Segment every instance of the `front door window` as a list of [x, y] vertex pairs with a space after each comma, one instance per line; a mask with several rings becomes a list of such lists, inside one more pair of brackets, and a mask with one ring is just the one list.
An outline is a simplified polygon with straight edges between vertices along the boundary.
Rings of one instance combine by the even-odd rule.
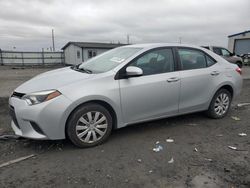
[[149, 52], [138, 58], [132, 62], [129, 66], [135, 66], [141, 68], [143, 71], [143, 75], [150, 75], [164, 73], [170, 72], [174, 71], [174, 64], [173, 53], [171, 49], [166, 49], [157, 49]]

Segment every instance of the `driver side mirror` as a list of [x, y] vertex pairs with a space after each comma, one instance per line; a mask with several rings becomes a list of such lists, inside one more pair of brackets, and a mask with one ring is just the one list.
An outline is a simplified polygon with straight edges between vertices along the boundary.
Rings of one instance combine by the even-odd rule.
[[235, 53], [230, 53], [230, 56], [235, 56]]
[[133, 66], [128, 66], [126, 69], [126, 75], [129, 77], [133, 77], [142, 76], [143, 74], [143, 70], [140, 68]]

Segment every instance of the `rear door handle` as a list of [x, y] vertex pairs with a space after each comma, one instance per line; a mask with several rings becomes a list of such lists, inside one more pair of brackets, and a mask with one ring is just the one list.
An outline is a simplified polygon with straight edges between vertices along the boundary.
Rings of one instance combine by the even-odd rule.
[[167, 78], [167, 82], [175, 82], [179, 81], [179, 78], [177, 77], [173, 77], [168, 79]]
[[213, 71], [210, 73], [212, 76], [216, 76], [220, 74], [220, 72], [218, 71]]

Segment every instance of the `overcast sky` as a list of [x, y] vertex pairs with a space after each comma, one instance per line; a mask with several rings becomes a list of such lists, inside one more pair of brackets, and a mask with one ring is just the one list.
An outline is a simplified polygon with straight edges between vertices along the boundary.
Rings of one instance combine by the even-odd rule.
[[4, 50], [21, 50], [40, 50], [52, 46], [51, 37], [51, 33], [52, 27], [55, 31], [55, 39], [56, 49], [58, 50], [69, 41], [110, 42], [117, 42], [126, 43], [126, 34], [129, 34], [131, 43], [164, 42], [179, 42], [181, 36], [182, 43], [190, 43], [198, 45], [210, 44], [214, 45], [227, 46], [228, 35], [248, 30], [250, 30], [250, 0], [116, 0], [17, 0], [0, 0], [0, 48]]

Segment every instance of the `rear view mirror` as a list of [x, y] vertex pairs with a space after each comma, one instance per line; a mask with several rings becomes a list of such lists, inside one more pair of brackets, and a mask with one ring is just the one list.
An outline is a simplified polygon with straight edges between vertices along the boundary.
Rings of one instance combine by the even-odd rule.
[[133, 66], [128, 66], [126, 69], [126, 75], [130, 77], [134, 77], [143, 75], [143, 70], [140, 68]]

